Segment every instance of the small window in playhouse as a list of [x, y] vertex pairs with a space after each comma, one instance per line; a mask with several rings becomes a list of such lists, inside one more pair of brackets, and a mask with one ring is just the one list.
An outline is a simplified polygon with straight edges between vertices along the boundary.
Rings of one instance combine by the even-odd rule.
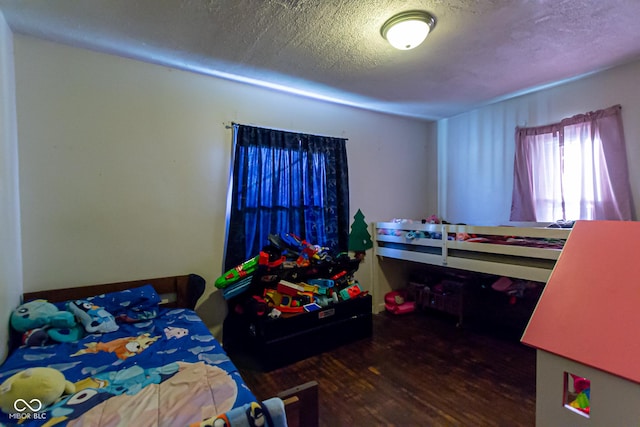
[[590, 380], [584, 377], [567, 372], [564, 372], [564, 388], [563, 401], [564, 407], [582, 416], [589, 418], [590, 414]]

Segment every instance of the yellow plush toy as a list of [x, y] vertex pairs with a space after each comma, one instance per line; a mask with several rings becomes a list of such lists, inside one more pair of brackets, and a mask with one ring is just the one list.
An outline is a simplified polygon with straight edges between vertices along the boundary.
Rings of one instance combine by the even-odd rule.
[[45, 408], [56, 401], [62, 396], [66, 394], [71, 394], [75, 392], [75, 388], [74, 384], [66, 380], [63, 374], [59, 371], [55, 369], [46, 367], [37, 367], [27, 369], [8, 378], [0, 386], [0, 410], [6, 413], [27, 412], [36, 412]]

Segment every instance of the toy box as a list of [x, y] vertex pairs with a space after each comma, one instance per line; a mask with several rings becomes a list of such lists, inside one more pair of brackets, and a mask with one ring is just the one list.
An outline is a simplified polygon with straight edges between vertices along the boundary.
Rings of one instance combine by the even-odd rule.
[[238, 366], [266, 371], [278, 368], [353, 341], [372, 336], [372, 299], [370, 295], [360, 297], [338, 302], [328, 307], [287, 317], [272, 319], [267, 317], [253, 318], [230, 313], [224, 321], [223, 338], [224, 348]]

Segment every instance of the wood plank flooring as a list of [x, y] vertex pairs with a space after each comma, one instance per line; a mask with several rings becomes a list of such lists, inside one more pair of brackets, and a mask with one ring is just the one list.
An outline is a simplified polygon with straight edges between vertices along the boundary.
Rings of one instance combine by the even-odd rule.
[[329, 427], [350, 426], [535, 426], [535, 351], [519, 343], [517, 336], [504, 336], [496, 331], [470, 327], [456, 328], [454, 319], [432, 313], [418, 312], [400, 316], [383, 313], [373, 316], [373, 337], [355, 342], [267, 373], [241, 369], [243, 377], [259, 399], [265, 399], [280, 391], [314, 379], [319, 383], [319, 425]]

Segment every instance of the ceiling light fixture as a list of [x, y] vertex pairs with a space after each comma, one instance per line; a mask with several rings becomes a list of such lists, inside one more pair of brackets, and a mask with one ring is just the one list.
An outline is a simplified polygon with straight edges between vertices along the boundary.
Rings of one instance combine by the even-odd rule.
[[414, 10], [400, 13], [392, 17], [385, 22], [381, 28], [381, 35], [394, 47], [401, 50], [407, 50], [415, 48], [423, 42], [427, 36], [433, 29], [436, 23], [435, 18], [426, 11]]

